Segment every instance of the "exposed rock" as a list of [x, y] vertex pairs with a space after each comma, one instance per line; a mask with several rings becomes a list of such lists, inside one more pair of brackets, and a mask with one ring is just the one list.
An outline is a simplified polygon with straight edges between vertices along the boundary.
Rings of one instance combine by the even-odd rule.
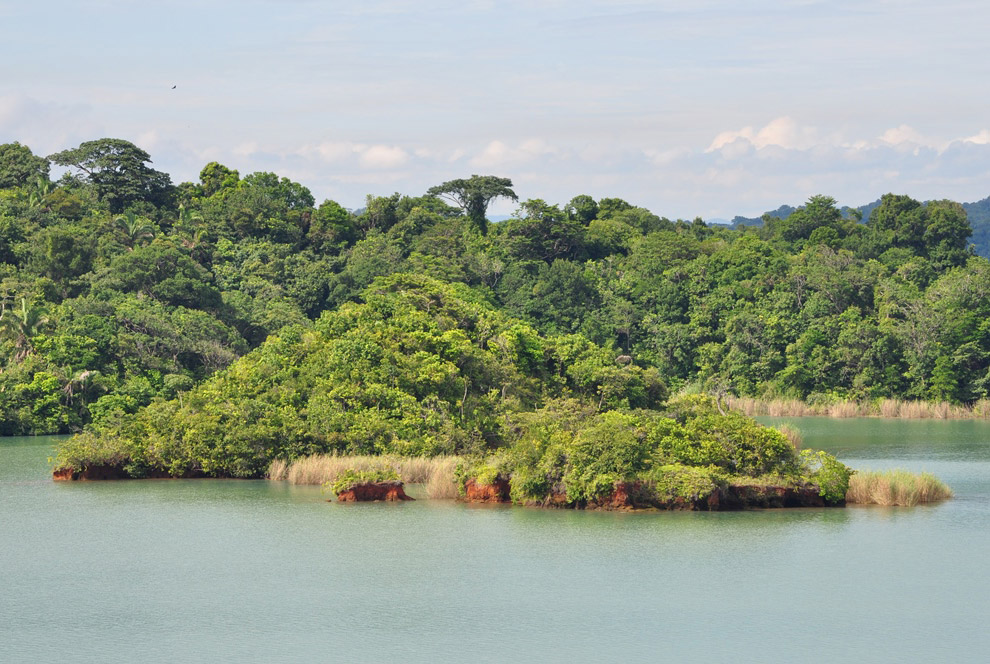
[[475, 479], [470, 479], [465, 482], [465, 491], [464, 500], [468, 502], [493, 503], [502, 503], [510, 501], [510, 485], [508, 480], [500, 477], [491, 484], [478, 484]]
[[67, 481], [112, 480], [127, 479], [131, 476], [124, 469], [118, 466], [106, 465], [88, 466], [81, 470], [75, 470], [70, 468], [57, 470], [53, 473], [53, 480], [60, 481]]
[[799, 487], [754, 485], [745, 485], [741, 484], [728, 486], [721, 494], [719, 509], [725, 510], [755, 508], [814, 507], [824, 507], [825, 503], [817, 488], [812, 486]]
[[676, 496], [668, 500], [662, 500], [640, 482], [625, 482], [616, 484], [612, 493], [605, 497], [574, 506], [602, 510], [630, 510], [652, 508], [667, 510], [722, 511], [758, 508], [823, 507], [826, 503], [814, 486], [795, 487], [766, 485], [731, 485], [708, 495], [691, 498]]
[[121, 466], [103, 464], [85, 467], [82, 471], [69, 468], [58, 469], [53, 472], [53, 481], [95, 481], [137, 479], [186, 479], [207, 477], [200, 471], [188, 471], [180, 476], [174, 476], [162, 469], [154, 469], [143, 473], [138, 477], [134, 477]]
[[56, 469], [53, 473], [53, 480], [58, 481], [71, 481], [75, 479], [74, 475], [74, 471], [70, 468], [66, 468], [62, 469]]
[[403, 481], [385, 481], [383, 482], [372, 482], [353, 485], [348, 489], [337, 494], [337, 502], [362, 502], [385, 501], [402, 501], [415, 500], [405, 494]]
[[587, 503], [586, 508], [590, 509], [615, 510], [627, 511], [639, 508], [647, 508], [656, 506], [649, 492], [644, 490], [642, 482], [622, 482], [615, 484], [613, 492], [607, 496]]

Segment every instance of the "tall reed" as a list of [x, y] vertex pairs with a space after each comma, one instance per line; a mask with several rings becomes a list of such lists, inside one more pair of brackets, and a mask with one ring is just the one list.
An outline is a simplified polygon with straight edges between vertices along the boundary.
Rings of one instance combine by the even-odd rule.
[[813, 416], [826, 416], [839, 418], [860, 417], [904, 418], [915, 419], [957, 419], [990, 418], [990, 400], [980, 400], [969, 406], [952, 404], [947, 402], [919, 401], [909, 401], [887, 398], [871, 402], [865, 401], [844, 400], [827, 403], [809, 404], [795, 399], [761, 399], [727, 396], [725, 402], [729, 407], [750, 416], [792, 417]]
[[930, 473], [915, 474], [901, 469], [884, 471], [857, 471], [850, 479], [846, 499], [847, 503], [910, 506], [920, 503], [934, 502], [949, 499], [954, 495], [950, 488]]
[[784, 423], [774, 427], [785, 436], [796, 450], [800, 450], [803, 444], [803, 436], [798, 428], [788, 423]]
[[282, 480], [286, 479], [288, 468], [288, 462], [282, 459], [274, 459], [270, 465], [267, 474], [267, 478], [271, 480]]
[[404, 483], [426, 484], [427, 495], [431, 498], [453, 498], [457, 496], [458, 488], [455, 478], [455, 470], [461, 458], [456, 456], [414, 457], [355, 455], [346, 456], [321, 454], [301, 458], [288, 463], [283, 460], [276, 460], [271, 463], [268, 474], [269, 479], [285, 479], [291, 484], [304, 485], [320, 485], [334, 481], [348, 470], [359, 471], [394, 470]]

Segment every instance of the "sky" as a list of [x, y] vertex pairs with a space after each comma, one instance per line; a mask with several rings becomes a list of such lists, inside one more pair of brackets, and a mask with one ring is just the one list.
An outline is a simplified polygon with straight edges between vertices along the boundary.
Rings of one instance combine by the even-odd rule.
[[[174, 182], [197, 181], [202, 166], [215, 160], [244, 174], [268, 170], [308, 186], [318, 201], [330, 198], [349, 208], [363, 207], [365, 195], [420, 194], [443, 181], [477, 174], [510, 177], [519, 196], [563, 204], [574, 196], [619, 197], [670, 218], [752, 216], [823, 193], [846, 205], [862, 205], [888, 192], [969, 202], [990, 196], [990, 3], [928, 0], [739, 1], [453, 0], [321, 0], [160, 0], [156, 3], [110, 0], [23, 2], [0, 0], [0, 144], [17, 140], [42, 156], [101, 137], [126, 138], [150, 153], [155, 168], [170, 173]], [[515, 205], [500, 200], [488, 212], [510, 214]]]

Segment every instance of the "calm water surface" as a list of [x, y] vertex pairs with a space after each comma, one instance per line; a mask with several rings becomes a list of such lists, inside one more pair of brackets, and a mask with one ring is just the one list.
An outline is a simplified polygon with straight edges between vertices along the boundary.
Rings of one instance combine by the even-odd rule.
[[853, 658], [861, 662], [986, 661], [990, 655], [990, 423], [806, 419], [790, 420], [804, 432], [805, 445], [829, 449], [855, 468], [932, 470], [956, 490], [957, 499], [934, 507], [621, 514], [472, 506], [425, 500], [402, 504], [339, 505], [325, 502], [318, 490], [262, 481], [188, 480], [52, 483], [47, 464], [52, 438], [0, 439], [0, 662], [317, 661], [578, 661], [830, 662]]

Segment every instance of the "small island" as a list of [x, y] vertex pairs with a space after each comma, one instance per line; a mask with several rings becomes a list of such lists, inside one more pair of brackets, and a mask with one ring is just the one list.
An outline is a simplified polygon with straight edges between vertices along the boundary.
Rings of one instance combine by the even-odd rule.
[[724, 407], [710, 395], [685, 393], [672, 397], [657, 370], [640, 368], [577, 335], [547, 336], [503, 314], [469, 288], [418, 275], [395, 275], [376, 280], [363, 294], [363, 301], [324, 314], [313, 328], [291, 327], [177, 399], [158, 399], [137, 413], [97, 425], [61, 444], [55, 458], [54, 477], [61, 479], [270, 476], [270, 466], [318, 454], [377, 455], [417, 458], [459, 455], [453, 471], [465, 499], [547, 506], [606, 509], [711, 509], [843, 505], [851, 470], [825, 452], [799, 451], [784, 433]]

